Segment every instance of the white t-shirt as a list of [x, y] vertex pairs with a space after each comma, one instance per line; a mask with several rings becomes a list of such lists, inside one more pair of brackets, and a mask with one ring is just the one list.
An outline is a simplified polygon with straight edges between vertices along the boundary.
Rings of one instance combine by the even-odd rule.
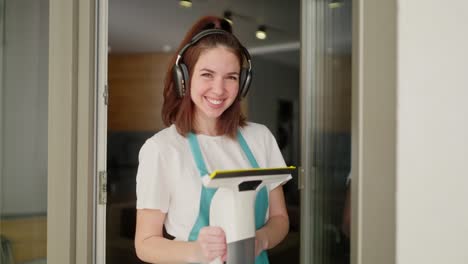
[[[167, 214], [165, 224], [167, 232], [178, 240], [187, 241], [191, 230], [198, 216], [201, 191], [201, 177], [191, 152], [188, 140], [177, 132], [176, 127], [172, 125], [149, 138], [142, 147], [139, 154], [139, 165], [136, 179], [137, 183], [137, 209], [158, 209]], [[199, 134], [197, 137], [208, 172], [215, 170], [221, 170], [251, 168], [249, 161], [238, 142], [225, 136], [210, 136]], [[240, 130], [260, 167], [284, 167], [285, 163], [274, 137], [264, 125], [249, 123]], [[280, 185], [281, 183], [270, 186], [267, 186], [268, 192]]]

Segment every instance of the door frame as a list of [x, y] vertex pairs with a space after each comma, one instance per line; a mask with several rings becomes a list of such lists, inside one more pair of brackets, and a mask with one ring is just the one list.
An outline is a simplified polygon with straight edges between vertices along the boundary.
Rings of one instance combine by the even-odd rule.
[[108, 0], [98, 0], [96, 3], [97, 12], [96, 13], [96, 27], [97, 31], [96, 40], [96, 52], [97, 67], [96, 90], [96, 143], [95, 145], [96, 149], [95, 194], [94, 202], [96, 215], [94, 229], [95, 240], [94, 253], [94, 263], [99, 264], [106, 264], [106, 230], [107, 186], [107, 127], [108, 95], [107, 83], [108, 73], [107, 67], [108, 55]]
[[317, 1], [301, 0], [301, 47], [300, 51], [301, 55], [300, 68], [300, 111], [301, 163], [299, 174], [300, 204], [300, 228], [301, 232], [300, 239], [300, 264], [313, 264], [314, 247], [313, 244], [313, 223], [314, 219], [312, 215], [313, 209], [310, 205], [313, 205], [314, 179], [314, 170], [312, 164], [313, 148], [313, 104], [312, 106], [315, 75], [314, 69], [317, 60], [315, 58], [316, 43], [315, 38], [317, 34], [315, 23], [317, 21], [316, 17]]
[[[47, 255], [47, 262], [51, 264], [72, 263], [97, 263], [98, 249], [96, 216], [97, 156], [97, 117], [96, 102], [100, 96], [97, 90], [97, 60], [96, 55], [97, 27], [97, 20], [101, 11], [93, 0], [49, 0], [49, 79], [48, 176]], [[360, 0], [353, 2], [353, 63], [352, 166], [353, 175], [352, 188], [352, 263], [364, 263], [373, 257], [372, 252], [386, 252], [390, 264], [395, 255], [395, 211], [387, 212], [385, 219], [371, 217], [382, 212], [377, 208], [395, 208], [395, 162], [383, 163], [389, 159], [387, 150], [377, 148], [379, 141], [363, 141], [372, 133], [378, 134], [378, 129], [395, 130], [396, 123], [391, 123], [386, 127], [374, 128], [366, 126], [364, 121], [379, 118], [393, 119], [396, 105], [396, 95], [389, 101], [384, 100], [385, 93], [379, 96], [384, 107], [391, 111], [381, 111], [382, 105], [371, 104], [373, 99], [372, 89], [377, 87], [381, 90], [388, 88], [395, 90], [396, 73], [386, 76], [376, 74], [383, 66], [395, 70], [396, 40], [395, 30], [398, 20], [395, 1], [380, 0], [370, 3]], [[310, 109], [305, 99], [310, 97], [313, 74], [310, 70], [314, 59], [314, 28], [317, 0], [301, 0], [301, 23], [302, 27], [301, 56], [301, 111]], [[304, 219], [309, 218], [308, 222], [301, 223], [301, 263], [309, 263], [307, 256], [312, 240], [306, 235], [311, 225], [311, 209], [301, 208]], [[301, 117], [301, 142], [307, 147], [302, 150], [302, 161], [311, 155], [311, 128], [309, 122], [311, 117], [305, 120], [312, 111], [305, 111]], [[306, 190], [313, 190], [314, 171], [310, 164], [302, 162], [304, 178], [300, 185]], [[379, 186], [379, 179], [392, 185], [384, 200], [372, 193], [372, 187]], [[378, 233], [363, 232], [364, 224], [369, 231], [369, 223], [374, 228], [386, 228], [391, 235], [387, 240], [377, 239]], [[384, 174], [381, 169], [370, 167], [376, 158], [391, 170]], [[310, 201], [311, 192], [302, 191], [303, 199]], [[389, 134], [384, 140], [389, 140], [396, 145], [396, 138]], [[390, 253], [384, 248], [394, 248]]]
[[48, 141], [47, 240], [47, 264], [78, 263], [93, 263], [93, 230], [94, 212], [95, 130], [95, 68], [96, 64], [95, 55], [95, 13], [96, 8], [94, 0], [49, 0], [49, 56]]
[[396, 249], [397, 244], [396, 211], [397, 202], [396, 189], [397, 161], [397, 65], [398, 54], [397, 49], [398, 0], [377, 0], [373, 1], [353, 0], [352, 13], [353, 28], [352, 47], [352, 164], [351, 199], [351, 263], [375, 263], [388, 264], [397, 262]]
[[[301, 0], [301, 68], [300, 87], [301, 121], [300, 128], [302, 146], [309, 146], [301, 148], [301, 162], [302, 166], [300, 174], [306, 177], [301, 177], [300, 183], [301, 195], [301, 234], [300, 263], [307, 264], [311, 263], [314, 252], [310, 251], [313, 242], [311, 228], [313, 220], [311, 207], [314, 187], [313, 184], [314, 171], [310, 161], [313, 148], [312, 131], [312, 96], [312, 91], [315, 81], [313, 68], [317, 66], [314, 52], [316, 48], [315, 43], [315, 38], [317, 34], [316, 29], [313, 25], [317, 19], [316, 15], [317, 1]], [[96, 178], [99, 177], [99, 172], [106, 171], [106, 141], [107, 107], [99, 97], [106, 93], [104, 89], [107, 83], [107, 54], [108, 0], [99, 0], [96, 13], [97, 29], [98, 34], [96, 35], [97, 41], [97, 80], [96, 105], [97, 109], [96, 116]], [[105, 204], [99, 204], [99, 193], [96, 189], [95, 209], [96, 215], [94, 228], [95, 240], [94, 263], [99, 264], [105, 264], [106, 236], [106, 208]], [[95, 186], [99, 186], [98, 178], [95, 181]]]

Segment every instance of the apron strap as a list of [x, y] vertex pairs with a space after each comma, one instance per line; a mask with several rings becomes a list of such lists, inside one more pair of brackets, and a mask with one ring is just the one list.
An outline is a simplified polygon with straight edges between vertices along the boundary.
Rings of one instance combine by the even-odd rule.
[[239, 143], [241, 147], [248, 159], [253, 169], [254, 168], [259, 168], [259, 166], [254, 156], [245, 139], [239, 129], [237, 133], [237, 138]]
[[[197, 240], [199, 233], [200, 229], [206, 226], [209, 226], [209, 220], [210, 210], [212, 198], [217, 190], [218, 189], [212, 188], [207, 188], [202, 184], [198, 215], [194, 225], [189, 235], [188, 241], [193, 241]], [[192, 132], [188, 133], [188, 137], [190, 148], [201, 177], [208, 174], [207, 168], [203, 158], [199, 143], [195, 135]]]
[[[265, 186], [257, 193], [255, 204], [255, 223], [256, 229], [260, 229], [265, 223], [266, 213], [268, 209], [269, 203], [267, 189]], [[237, 137], [238, 141], [247, 157], [253, 168], [260, 168], [254, 156], [245, 139], [242, 135], [238, 129]]]
[[208, 174], [208, 171], [206, 167], [200, 147], [199, 143], [195, 135], [191, 132], [188, 133], [188, 138], [192, 155], [195, 161], [197, 167], [199, 171], [201, 177]]

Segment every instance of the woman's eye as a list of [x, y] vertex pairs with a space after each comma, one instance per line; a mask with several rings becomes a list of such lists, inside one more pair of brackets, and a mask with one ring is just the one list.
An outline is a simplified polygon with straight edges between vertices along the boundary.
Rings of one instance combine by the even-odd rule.
[[228, 79], [233, 80], [238, 80], [237, 76], [229, 76]]
[[202, 73], [201, 75], [202, 77], [211, 78], [213, 75], [210, 73]]

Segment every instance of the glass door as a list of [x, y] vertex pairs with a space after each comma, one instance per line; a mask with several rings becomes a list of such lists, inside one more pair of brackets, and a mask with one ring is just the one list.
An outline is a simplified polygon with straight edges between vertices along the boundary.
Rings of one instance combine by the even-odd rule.
[[4, 264], [17, 263], [28, 263], [45, 264], [47, 260], [47, 227], [48, 135], [48, 80], [49, 32], [49, 1], [1, 0], [0, 5], [0, 244], [0, 263]]
[[349, 263], [349, 215], [346, 209], [348, 188], [347, 179], [350, 171], [351, 141], [350, 133], [351, 129], [351, 0], [318, 0], [316, 1], [302, 1], [302, 41], [301, 84], [302, 144], [303, 148], [302, 155], [303, 175], [301, 200], [302, 206], [302, 235], [301, 263], [315, 263], [319, 264], [338, 263]]

